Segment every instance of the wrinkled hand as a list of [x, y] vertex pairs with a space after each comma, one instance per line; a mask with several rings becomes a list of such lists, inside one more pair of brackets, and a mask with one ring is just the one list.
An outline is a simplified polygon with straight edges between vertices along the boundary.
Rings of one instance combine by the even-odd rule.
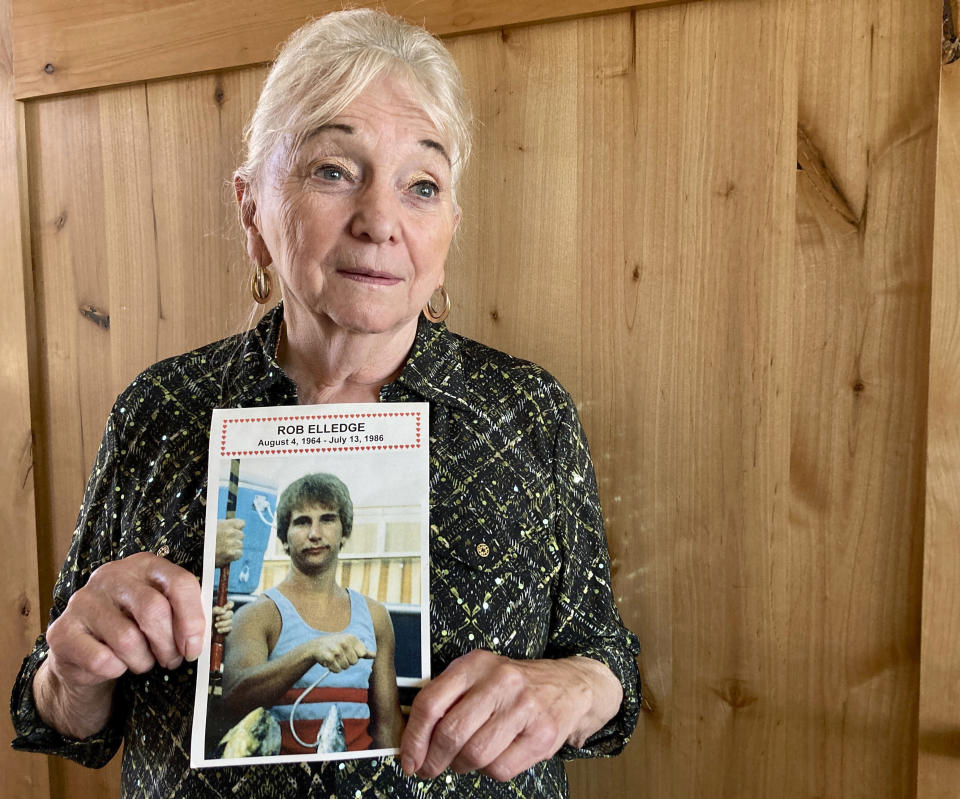
[[623, 694], [618, 681], [604, 664], [581, 657], [552, 660], [514, 660], [478, 649], [458, 658], [416, 696], [400, 747], [402, 770], [432, 779], [448, 767], [461, 774], [476, 769], [497, 780], [508, 780], [542, 760], [551, 757], [566, 741], [578, 746], [615, 714]]
[[243, 531], [245, 520], [237, 518], [230, 519], [217, 519], [217, 526], [215, 565], [218, 569], [223, 567], [242, 557], [244, 536]]
[[338, 633], [317, 638], [310, 642], [312, 656], [316, 662], [333, 672], [339, 672], [355, 664], [362, 658], [373, 659], [376, 652], [371, 652], [355, 635], [344, 633]]
[[234, 605], [233, 601], [228, 601], [225, 605], [221, 606], [215, 605], [212, 609], [212, 617], [213, 628], [216, 633], [223, 635], [229, 634], [232, 630], [233, 609]]
[[94, 571], [86, 585], [72, 596], [65, 611], [47, 630], [46, 637], [50, 650], [48, 661], [57, 676], [74, 684], [91, 685], [118, 678], [125, 672], [144, 673], [158, 663], [168, 669], [177, 668], [184, 659], [193, 660], [199, 656], [203, 644], [206, 626], [197, 578], [188, 571], [151, 553], [139, 553], [117, 561], [107, 563]]
[[151, 553], [139, 553], [95, 569], [86, 585], [71, 597], [65, 610], [45, 633], [50, 652], [34, 679], [34, 693], [42, 717], [62, 731], [80, 738], [98, 731], [107, 721], [115, 680], [127, 671], [143, 674], [157, 663], [169, 670], [200, 655], [207, 627], [197, 579], [188, 571]]

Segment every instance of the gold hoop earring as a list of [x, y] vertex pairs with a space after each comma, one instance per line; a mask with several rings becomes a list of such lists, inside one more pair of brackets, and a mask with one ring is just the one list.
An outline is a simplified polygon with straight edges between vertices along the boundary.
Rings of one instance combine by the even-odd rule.
[[269, 270], [261, 265], [257, 264], [251, 279], [250, 288], [251, 294], [255, 302], [262, 305], [269, 301], [272, 291], [273, 285], [272, 276]]
[[[451, 306], [450, 298], [443, 284], [441, 284], [430, 298], [424, 309], [424, 314], [429, 321], [433, 323], [439, 323], [444, 321], [448, 316]], [[441, 296], [443, 304], [442, 310], [435, 310], [433, 302], [438, 293]]]

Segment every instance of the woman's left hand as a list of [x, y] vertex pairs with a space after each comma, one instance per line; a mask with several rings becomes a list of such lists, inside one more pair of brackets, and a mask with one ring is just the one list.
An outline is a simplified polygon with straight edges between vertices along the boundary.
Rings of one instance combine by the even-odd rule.
[[551, 757], [565, 742], [578, 747], [617, 713], [623, 696], [620, 682], [604, 664], [582, 656], [550, 660], [515, 660], [477, 649], [458, 658], [418, 693], [401, 741], [400, 754], [403, 771], [427, 778], [435, 777], [448, 767], [459, 773], [478, 770], [497, 780], [508, 780], [542, 760]]

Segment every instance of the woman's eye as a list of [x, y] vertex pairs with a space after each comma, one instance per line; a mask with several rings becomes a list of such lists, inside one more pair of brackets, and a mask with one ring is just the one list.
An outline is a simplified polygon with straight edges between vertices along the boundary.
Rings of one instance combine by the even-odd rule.
[[414, 193], [418, 196], [427, 199], [431, 199], [437, 196], [440, 191], [439, 186], [434, 182], [426, 180], [422, 180], [414, 184], [412, 188]]
[[345, 178], [346, 174], [342, 167], [327, 164], [318, 167], [314, 170], [314, 174], [324, 180], [333, 181], [339, 181]]

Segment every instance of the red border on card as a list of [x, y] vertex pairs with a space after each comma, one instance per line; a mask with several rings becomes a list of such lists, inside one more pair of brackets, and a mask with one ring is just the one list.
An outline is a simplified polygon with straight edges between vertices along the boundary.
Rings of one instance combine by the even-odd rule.
[[[220, 452], [220, 457], [232, 457], [262, 455], [282, 455], [352, 451], [416, 449], [421, 446], [421, 413], [413, 411], [386, 411], [380, 412], [283, 415], [256, 417], [241, 419], [225, 419], [222, 426]], [[409, 444], [343, 446], [321, 447], [307, 447], [288, 449], [259, 449], [230, 451], [225, 448], [227, 433], [227, 426], [231, 424], [258, 423], [278, 421], [348, 419], [399, 417], [416, 417], [415, 443]]]

